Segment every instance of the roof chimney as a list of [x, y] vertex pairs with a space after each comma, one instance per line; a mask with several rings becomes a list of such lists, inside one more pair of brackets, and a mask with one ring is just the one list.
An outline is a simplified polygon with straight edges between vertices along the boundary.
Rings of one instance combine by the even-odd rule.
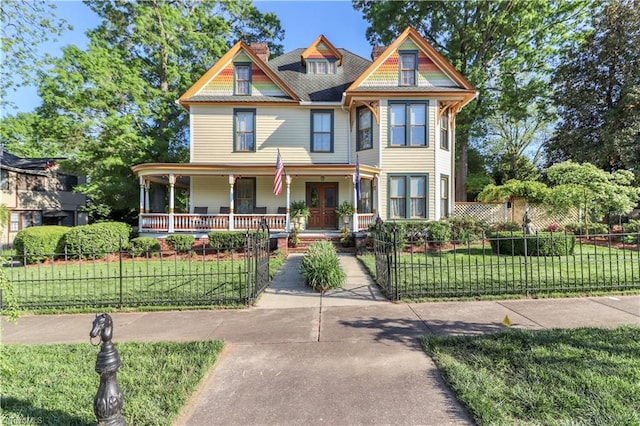
[[386, 50], [387, 46], [375, 46], [372, 48], [371, 57], [374, 62], [385, 50]]
[[250, 44], [250, 47], [252, 50], [262, 61], [267, 62], [270, 54], [268, 44], [266, 43], [259, 43], [255, 42]]

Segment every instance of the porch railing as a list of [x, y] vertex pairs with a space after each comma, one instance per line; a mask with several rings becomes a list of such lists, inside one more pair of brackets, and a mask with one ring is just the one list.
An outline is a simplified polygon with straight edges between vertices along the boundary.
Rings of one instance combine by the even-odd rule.
[[[287, 214], [189, 214], [177, 213], [172, 215], [161, 213], [144, 213], [139, 216], [140, 232], [144, 233], [181, 232], [205, 232], [217, 230], [244, 230], [249, 229], [254, 230], [259, 228], [262, 219], [266, 219], [266, 224], [271, 231], [282, 231], [286, 230]], [[370, 224], [375, 221], [375, 214], [371, 213], [358, 214], [358, 231], [367, 230]], [[229, 227], [232, 222], [234, 227]], [[233, 221], [229, 220], [233, 216]]]
[[[223, 230], [236, 229], [234, 230], [259, 229], [262, 219], [265, 219], [268, 227], [272, 230], [285, 230], [286, 224], [286, 214], [236, 214], [232, 215], [226, 214], [173, 214], [145, 213], [140, 215], [140, 232], [168, 232], [172, 229], [177, 232], [205, 232], [215, 230]], [[233, 217], [233, 228], [230, 228], [230, 217]], [[171, 219], [173, 222], [173, 227], [171, 227]]]

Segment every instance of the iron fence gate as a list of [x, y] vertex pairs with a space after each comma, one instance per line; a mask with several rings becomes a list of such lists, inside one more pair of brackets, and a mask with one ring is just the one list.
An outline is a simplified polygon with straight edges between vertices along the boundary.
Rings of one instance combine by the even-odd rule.
[[484, 234], [459, 240], [452, 239], [438, 240], [424, 230], [407, 231], [393, 223], [378, 222], [372, 233], [376, 274], [375, 281], [390, 300], [425, 298], [451, 298], [489, 296], [537, 296], [558, 293], [587, 294], [597, 292], [638, 292], [640, 288], [640, 233], [583, 235], [562, 232], [533, 234], [525, 236], [512, 233], [500, 233]]
[[[20, 309], [58, 309], [94, 307], [183, 306], [201, 307], [215, 305], [251, 305], [270, 282], [269, 265], [269, 229], [263, 225], [259, 231], [247, 231], [239, 247], [213, 247], [204, 244], [186, 251], [164, 251], [133, 254], [121, 245], [119, 251], [108, 253], [49, 253], [42, 257], [48, 260], [35, 262], [27, 259], [34, 254], [25, 254], [4, 257], [3, 271], [6, 278], [11, 284], [12, 295]], [[2, 307], [2, 290], [0, 290], [0, 310]]]

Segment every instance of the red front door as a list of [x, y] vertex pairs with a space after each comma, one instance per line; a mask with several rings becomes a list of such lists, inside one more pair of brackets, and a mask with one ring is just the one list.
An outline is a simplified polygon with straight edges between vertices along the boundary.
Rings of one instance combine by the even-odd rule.
[[338, 183], [309, 183], [307, 187], [307, 200], [310, 210], [310, 214], [308, 226], [309, 229], [337, 229], [337, 219], [335, 211], [337, 203], [337, 197]]

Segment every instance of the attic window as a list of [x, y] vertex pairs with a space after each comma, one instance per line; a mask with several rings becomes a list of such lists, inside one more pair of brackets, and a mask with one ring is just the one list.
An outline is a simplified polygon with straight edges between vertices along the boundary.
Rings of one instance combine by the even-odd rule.
[[234, 80], [235, 95], [251, 95], [251, 63], [234, 63]]
[[415, 86], [416, 84], [417, 59], [417, 52], [400, 52], [399, 59], [399, 65], [400, 79], [399, 84], [402, 86]]
[[307, 73], [310, 74], [325, 75], [332, 74], [336, 74], [336, 69], [337, 69], [335, 61], [323, 60], [307, 60], [306, 63], [307, 69]]

